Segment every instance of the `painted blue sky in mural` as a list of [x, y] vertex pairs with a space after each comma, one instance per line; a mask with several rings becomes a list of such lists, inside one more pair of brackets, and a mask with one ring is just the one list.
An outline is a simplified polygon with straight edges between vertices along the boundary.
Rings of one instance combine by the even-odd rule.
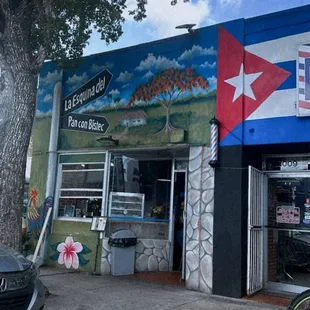
[[[105, 95], [77, 110], [79, 113], [117, 106], [123, 107], [127, 105], [132, 94], [138, 85], [147, 83], [149, 79], [161, 71], [168, 68], [175, 68], [184, 69], [189, 66], [194, 67], [197, 73], [209, 80], [209, 91], [216, 89], [217, 53], [217, 26], [211, 26], [201, 30], [197, 36], [193, 37], [186, 35], [180, 36], [166, 40], [114, 52], [94, 55], [86, 57], [77, 70], [71, 70], [63, 72], [63, 87], [64, 97], [77, 89], [94, 76], [104, 69], [107, 69], [114, 75]], [[54, 84], [62, 78], [59, 70], [52, 64], [48, 62], [41, 73], [37, 110], [38, 114], [49, 113], [52, 107], [52, 97]], [[197, 90], [194, 95], [203, 91]]]
[[[216, 51], [217, 40], [215, 30], [213, 34], [208, 33], [208, 41], [203, 44], [197, 40], [191, 43], [182, 41], [168, 40], [164, 49], [159, 46], [149, 46], [138, 51], [134, 50], [126, 59], [121, 58], [116, 54], [107, 54], [103, 57], [95, 57], [95, 61], [91, 65], [84, 63], [78, 72], [65, 74], [65, 94], [75, 89], [104, 68], [109, 69], [113, 75], [113, 79], [105, 96], [83, 108], [91, 109], [91, 105], [97, 109], [105, 105], [114, 105], [113, 99], [121, 99], [116, 104], [126, 104], [136, 85], [147, 81], [151, 76], [169, 65], [175, 67], [184, 67], [192, 63], [199, 73], [209, 80], [211, 89], [216, 87], [216, 54], [212, 55], [212, 49], [207, 56], [205, 51], [212, 48]], [[180, 34], [187, 31], [175, 29], [175, 26], [186, 23], [197, 23], [197, 28], [239, 18], [246, 18], [303, 5], [310, 4], [310, 0], [296, 0], [292, 1], [274, 0], [262, 0], [258, 2], [254, 0], [193, 0], [189, 3], [184, 3], [180, 0], [177, 6], [171, 7], [169, 0], [148, 0], [148, 15], [147, 19], [139, 23], [133, 21], [129, 16], [125, 14], [124, 33], [119, 41], [108, 46], [100, 40], [98, 35], [94, 34], [85, 50], [85, 55], [113, 50]], [[51, 112], [52, 92], [55, 82], [61, 81], [61, 74], [52, 64], [46, 65], [40, 74], [42, 78], [38, 95], [38, 105], [37, 110], [38, 114]], [[192, 57], [187, 59], [181, 57], [186, 50]]]

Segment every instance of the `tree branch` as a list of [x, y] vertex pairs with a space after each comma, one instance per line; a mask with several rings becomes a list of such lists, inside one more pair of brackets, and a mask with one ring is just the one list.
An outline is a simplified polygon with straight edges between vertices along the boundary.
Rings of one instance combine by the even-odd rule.
[[33, 64], [34, 70], [39, 71], [41, 67], [44, 62], [44, 61], [46, 57], [46, 53], [45, 48], [41, 45], [36, 53], [35, 52]]
[[178, 94], [177, 94], [175, 99], [171, 101], [170, 100], [170, 105], [168, 106], [172, 107], [170, 106], [175, 103], [175, 101], [176, 103], [179, 97], [182, 92], [182, 90], [180, 90]]

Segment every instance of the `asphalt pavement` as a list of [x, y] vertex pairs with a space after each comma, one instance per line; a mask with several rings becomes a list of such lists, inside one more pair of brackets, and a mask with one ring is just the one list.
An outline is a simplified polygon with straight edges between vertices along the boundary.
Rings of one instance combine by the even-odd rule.
[[232, 310], [240, 310], [244, 309], [251, 310], [261, 309], [266, 310], [284, 309], [286, 308], [256, 303], [242, 299], [234, 299], [205, 294], [187, 290], [183, 287], [179, 287], [166, 285], [159, 285], [125, 277], [116, 277], [108, 275], [101, 276], [78, 272], [74, 272], [58, 269], [41, 267], [41, 279], [47, 289], [47, 296], [45, 310], [70, 310], [92, 310], [106, 309], [121, 310], [180, 309], [180, 310], [191, 309], [199, 310], [202, 309], [223, 310], [227, 309]]

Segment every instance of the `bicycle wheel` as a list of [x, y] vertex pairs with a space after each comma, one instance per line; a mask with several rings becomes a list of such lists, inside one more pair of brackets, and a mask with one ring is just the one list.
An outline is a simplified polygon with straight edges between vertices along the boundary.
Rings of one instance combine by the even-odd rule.
[[310, 290], [307, 290], [299, 294], [293, 299], [288, 308], [288, 310], [310, 310]]

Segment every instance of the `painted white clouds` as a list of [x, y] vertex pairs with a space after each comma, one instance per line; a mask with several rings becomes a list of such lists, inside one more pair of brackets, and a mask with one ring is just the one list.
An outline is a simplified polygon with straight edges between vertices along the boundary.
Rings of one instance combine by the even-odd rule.
[[199, 67], [203, 68], [214, 69], [216, 66], [216, 61], [215, 61], [211, 63], [210, 64], [207, 60], [206, 62], [200, 65]]
[[150, 53], [145, 60], [142, 60], [139, 65], [135, 70], [140, 72], [143, 71], [158, 70], [162, 70], [173, 67], [176, 68], [182, 68], [183, 66], [178, 63], [175, 59], [169, 59], [164, 56], [160, 56], [156, 57], [152, 54]]
[[100, 65], [93, 64], [91, 70], [92, 72], [97, 73], [98, 73], [105, 69], [112, 69], [114, 66], [114, 64], [110, 62], [106, 62], [105, 64], [100, 66]]
[[151, 77], [155, 75], [150, 71], [148, 71], [142, 78], [142, 79], [146, 79], [147, 80], [151, 78]]
[[217, 79], [214, 75], [208, 78], [207, 79], [209, 83], [212, 88], [216, 88], [217, 86]]
[[82, 75], [77, 75], [75, 74], [71, 77], [67, 79], [66, 83], [71, 86], [73, 87], [78, 85], [82, 85], [84, 83], [88, 80], [88, 76], [85, 71]]
[[198, 45], [193, 45], [191, 49], [189, 50], [185, 50], [179, 58], [178, 60], [180, 61], [184, 60], [185, 61], [191, 60], [196, 57], [199, 56], [205, 56], [216, 55], [217, 52], [216, 51], [212, 45], [210, 48], [204, 48]]
[[[206, 69], [216, 69], [216, 60], [208, 62], [204, 57], [209, 56], [216, 56], [217, 52], [213, 46], [207, 47], [203, 47], [199, 45], [194, 45], [189, 49], [184, 51], [179, 57], [171, 59], [165, 56], [156, 56], [150, 52], [144, 60], [141, 60], [139, 64], [133, 71], [138, 72], [137, 74], [138, 76], [140, 72], [145, 74], [140, 78], [143, 80], [147, 80], [151, 78], [157, 72], [170, 68], [179, 68], [181, 69], [186, 67], [180, 62], [187, 61], [192, 62], [199, 57], [201, 62], [200, 64], [192, 64], [192, 66], [201, 68]], [[131, 83], [134, 78], [134, 73], [124, 71], [119, 74], [115, 81], [122, 84], [121, 88], [124, 89], [131, 85]]]
[[120, 95], [120, 91], [117, 89], [112, 89], [109, 93], [109, 95], [113, 96], [117, 96]]
[[47, 96], [46, 94], [42, 101], [45, 102], [49, 102], [53, 99], [52, 98], [51, 94], [47, 94]]
[[54, 85], [58, 82], [62, 80], [62, 75], [61, 71], [55, 70], [51, 72], [48, 72], [46, 76], [40, 78], [40, 84], [45, 85]]
[[124, 84], [128, 83], [129, 81], [133, 79], [134, 76], [133, 73], [130, 73], [127, 71], [123, 72], [122, 71], [116, 80], [116, 82], [118, 82]]

